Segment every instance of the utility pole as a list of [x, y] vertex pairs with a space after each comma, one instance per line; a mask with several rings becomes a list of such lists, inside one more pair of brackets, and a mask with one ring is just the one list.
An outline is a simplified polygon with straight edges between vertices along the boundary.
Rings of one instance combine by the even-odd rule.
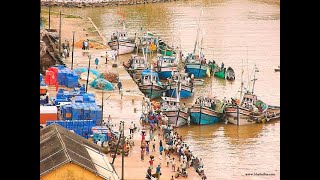
[[121, 121], [122, 125], [122, 129], [121, 127], [122, 131], [121, 130], [122, 138], [122, 176], [121, 180], [124, 180], [124, 145], [125, 141], [124, 134], [124, 121]]
[[60, 11], [59, 15], [60, 13], [60, 17], [59, 30], [59, 56], [61, 56], [61, 9]]
[[49, 2], [49, 23], [48, 21], [49, 27], [49, 32], [50, 30], [50, 23], [51, 9], [51, 0]]
[[91, 55], [88, 55], [89, 61], [88, 68], [88, 72], [86, 84], [86, 94], [87, 92], [88, 87], [89, 75], [90, 67]]
[[74, 55], [73, 57], [74, 53], [74, 39], [75, 31], [72, 31], [73, 35], [72, 48], [72, 57], [71, 70], [73, 70], [73, 61]]
[[102, 91], [102, 116], [100, 125], [102, 126], [103, 124], [103, 115], [104, 101], [104, 88]]

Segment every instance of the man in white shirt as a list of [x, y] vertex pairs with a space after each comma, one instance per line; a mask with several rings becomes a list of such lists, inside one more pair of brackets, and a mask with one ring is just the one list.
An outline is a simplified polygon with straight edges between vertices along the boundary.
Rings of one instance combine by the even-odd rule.
[[131, 137], [133, 133], [134, 127], [133, 121], [132, 120], [129, 128], [130, 132], [130, 137]]

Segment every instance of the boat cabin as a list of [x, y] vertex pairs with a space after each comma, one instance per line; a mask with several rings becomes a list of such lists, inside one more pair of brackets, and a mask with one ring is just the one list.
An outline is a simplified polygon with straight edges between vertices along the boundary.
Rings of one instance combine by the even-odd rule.
[[147, 67], [147, 63], [145, 59], [144, 58], [137, 55], [132, 55], [130, 61], [130, 66], [135, 69], [138, 68], [145, 68]]
[[119, 40], [132, 40], [132, 38], [129, 38], [128, 33], [126, 32], [121, 31], [119, 32], [113, 33], [111, 37], [112, 42], [113, 41], [118, 40], [119, 37]]
[[161, 97], [161, 104], [160, 109], [163, 110], [178, 110], [180, 105], [180, 103], [178, 99], [177, 98], [167, 97]]
[[153, 84], [157, 84], [159, 81], [160, 83], [158, 75], [156, 72], [151, 72], [151, 70], [143, 70], [141, 76], [141, 83], [145, 85], [155, 83]]
[[204, 56], [203, 54], [200, 56], [196, 54], [192, 53], [189, 53], [186, 58], [186, 62], [191, 63], [198, 63], [202, 62], [200, 63], [205, 64], [206, 62], [205, 58], [204, 60]]
[[171, 65], [176, 63], [176, 57], [174, 56], [164, 56], [160, 54], [157, 56], [157, 62], [158, 66], [162, 67], [171, 66]]
[[188, 73], [184, 73], [174, 72], [174, 73], [169, 79], [169, 83], [177, 82], [179, 79], [179, 75], [180, 77], [180, 82], [185, 85], [188, 85], [191, 81], [192, 80], [188, 77]]
[[251, 93], [247, 92], [248, 93], [245, 93], [242, 100], [241, 105], [246, 105], [251, 106], [255, 104], [257, 100], [257, 96]]

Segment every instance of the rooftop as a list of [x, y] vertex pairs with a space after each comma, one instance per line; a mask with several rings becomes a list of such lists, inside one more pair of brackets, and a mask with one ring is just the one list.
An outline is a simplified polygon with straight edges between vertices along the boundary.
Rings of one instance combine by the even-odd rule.
[[101, 148], [95, 144], [84, 138], [64, 128], [59, 125], [54, 123], [48, 126], [40, 131], [40, 177], [58, 168], [63, 165], [71, 162], [80, 166], [105, 179], [115, 180], [119, 180], [118, 176], [109, 162], [105, 154], [101, 152]]

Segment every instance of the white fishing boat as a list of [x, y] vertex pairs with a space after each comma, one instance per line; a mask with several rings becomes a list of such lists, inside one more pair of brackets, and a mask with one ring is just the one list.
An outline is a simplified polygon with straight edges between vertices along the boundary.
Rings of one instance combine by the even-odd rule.
[[124, 54], [132, 53], [135, 49], [136, 45], [135, 42], [135, 38], [133, 37], [128, 37], [128, 36], [127, 32], [123, 31], [118, 32], [112, 34], [111, 39], [108, 43], [108, 44], [112, 50], [117, 50], [119, 55]]

